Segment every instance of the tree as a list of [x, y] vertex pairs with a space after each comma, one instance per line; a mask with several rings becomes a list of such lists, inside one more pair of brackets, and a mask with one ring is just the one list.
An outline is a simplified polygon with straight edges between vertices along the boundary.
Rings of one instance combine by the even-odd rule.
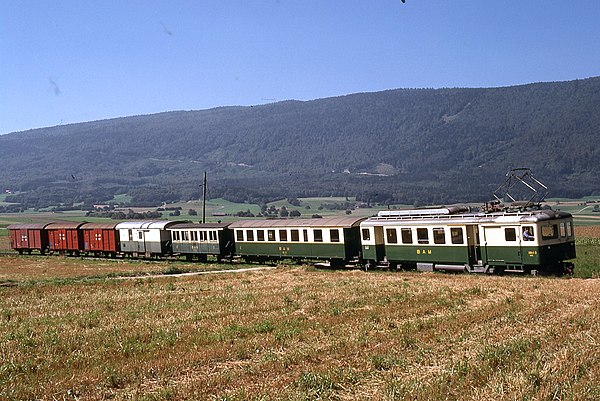
[[300, 217], [301, 215], [301, 213], [297, 210], [292, 210], [289, 214], [290, 217]]
[[286, 207], [284, 206], [282, 206], [280, 210], [280, 216], [283, 217], [288, 217], [289, 215], [289, 213]]
[[189, 209], [188, 214], [188, 215], [193, 216], [197, 216], [198, 213], [197, 212], [195, 209]]

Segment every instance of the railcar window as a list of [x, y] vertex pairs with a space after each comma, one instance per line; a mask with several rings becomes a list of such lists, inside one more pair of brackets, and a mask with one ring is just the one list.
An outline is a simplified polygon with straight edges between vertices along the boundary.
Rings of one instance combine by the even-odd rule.
[[[244, 241], [244, 237], [243, 230], [237, 230], [236, 233], [236, 240], [239, 241]], [[203, 234], [203, 232], [200, 233]], [[204, 237], [204, 235], [201, 236]], [[204, 240], [204, 238], [201, 239]]]
[[264, 230], [257, 230], [257, 241], [265, 241], [265, 239]]
[[247, 241], [254, 241], [254, 232], [251, 230], [246, 230], [246, 233]]
[[185, 241], [189, 241], [189, 231], [182, 231], [183, 236], [183, 240]]
[[279, 230], [279, 233], [280, 241], [284, 242], [287, 241], [287, 230]]
[[387, 242], [391, 244], [395, 244], [398, 242], [397, 237], [397, 230], [394, 228], [389, 228], [387, 229], [386, 230]]
[[411, 228], [401, 228], [401, 233], [402, 243], [405, 244], [411, 244], [413, 243], [413, 239], [412, 230]]
[[568, 237], [572, 237], [573, 233], [572, 224], [573, 223], [569, 221], [568, 223], [567, 221], [567, 235]]
[[268, 241], [274, 241], [276, 240], [275, 235], [275, 230], [269, 230], [268, 229], [267, 234]]
[[309, 241], [308, 238], [308, 230], [304, 229], [303, 232], [303, 240], [304, 242], [308, 242]]
[[176, 231], [171, 232], [173, 233], [173, 239], [174, 241], [178, 241], [179, 239], [179, 233], [180, 232]]
[[370, 230], [365, 228], [366, 229], [362, 229], [362, 236], [363, 240], [368, 241], [370, 240]]
[[138, 236], [141, 241], [143, 238], [143, 233], [141, 230], [139, 233], [138, 231]]
[[340, 242], [340, 237], [339, 230], [337, 229], [330, 229], [330, 238], [331, 242]]
[[[206, 231], [201, 231], [199, 232], [200, 236], [200, 240], [202, 241], [206, 241]], [[244, 231], [240, 230], [238, 231], [237, 232], [238, 240], [241, 241], [243, 241], [243, 232]]]
[[558, 226], [556, 225], [550, 225], [548, 226], [542, 226], [541, 229], [542, 239], [545, 240], [554, 239], [558, 238]]
[[317, 242], [323, 242], [323, 238], [322, 231], [321, 229], [315, 229], [314, 232], [314, 241]]
[[508, 242], [516, 241], [516, 232], [515, 228], [505, 228], [505, 240]]
[[131, 229], [129, 229], [128, 232], [129, 241], [133, 241], [133, 234]]
[[452, 244], [463, 244], [464, 242], [463, 232], [462, 228], [458, 227], [454, 227], [450, 229], [451, 233], [451, 240]]
[[291, 230], [291, 241], [295, 242], [299, 242], [299, 230]]
[[417, 239], [419, 244], [428, 244], [429, 242], [428, 228], [417, 228]]
[[213, 230], [209, 232], [210, 241], [211, 240], [216, 241], [217, 239], [217, 235], [216, 231]]
[[560, 223], [560, 234], [562, 238], [566, 237], [566, 226], [564, 222], [562, 223]]
[[198, 232], [196, 231], [192, 231], [191, 234], [191, 240], [194, 241], [198, 241]]
[[437, 244], [444, 244], [446, 243], [445, 236], [445, 232], [444, 228], [434, 228], [433, 231], [433, 235], [434, 243]]

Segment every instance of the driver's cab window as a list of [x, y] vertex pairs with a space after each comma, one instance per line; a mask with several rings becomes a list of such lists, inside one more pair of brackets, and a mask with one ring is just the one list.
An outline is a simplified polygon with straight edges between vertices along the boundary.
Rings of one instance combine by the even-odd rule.
[[523, 228], [522, 237], [524, 241], [534, 241], [535, 237], [535, 233], [533, 227], [534, 226], [524, 226]]

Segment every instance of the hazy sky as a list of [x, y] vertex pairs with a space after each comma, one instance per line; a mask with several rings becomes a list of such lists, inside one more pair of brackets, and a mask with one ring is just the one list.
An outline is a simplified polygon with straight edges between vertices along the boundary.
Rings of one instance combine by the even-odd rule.
[[0, 0], [0, 134], [39, 127], [174, 110], [192, 110], [231, 105], [253, 105], [291, 99], [304, 100], [396, 88], [493, 87], [544, 81], [561, 81], [600, 75], [600, 0], [407, 0], [403, 5], [400, 0], [209, 0], [184, 1], [128, 0]]

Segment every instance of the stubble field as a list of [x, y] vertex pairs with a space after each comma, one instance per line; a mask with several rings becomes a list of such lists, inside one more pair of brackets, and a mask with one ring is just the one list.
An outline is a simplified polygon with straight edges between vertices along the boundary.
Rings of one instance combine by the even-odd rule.
[[0, 399], [110, 399], [175, 400], [192, 399], [239, 400], [376, 399], [383, 400], [478, 399], [501, 400], [526, 399], [595, 400], [600, 398], [600, 279], [553, 278], [346, 271], [321, 271], [305, 266], [282, 266], [268, 271], [187, 276], [118, 279], [106, 274], [107, 264], [124, 272], [145, 270], [148, 264], [91, 261], [84, 271], [70, 268], [62, 258], [45, 258], [56, 263], [56, 278], [34, 278], [36, 271], [54, 266], [39, 267], [40, 258], [5, 258], [0, 259], [0, 274], [14, 276], [9, 285], [0, 287]]

